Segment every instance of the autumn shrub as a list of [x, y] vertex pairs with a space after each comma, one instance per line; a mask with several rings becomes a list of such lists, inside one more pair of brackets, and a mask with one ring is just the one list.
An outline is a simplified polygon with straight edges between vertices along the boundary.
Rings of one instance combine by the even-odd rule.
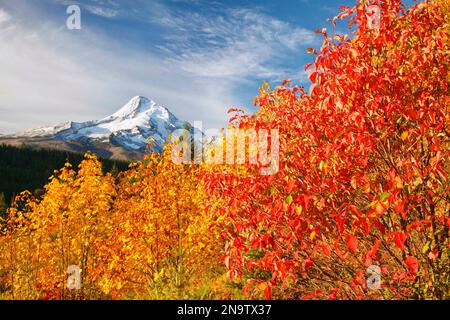
[[[199, 167], [192, 165], [177, 166], [170, 159], [170, 145], [162, 156], [158, 154], [149, 155], [143, 161], [132, 164], [130, 170], [122, 174], [117, 182], [109, 173], [104, 175], [100, 164], [94, 155], [86, 155], [77, 172], [68, 164], [51, 179], [41, 200], [26, 192], [16, 199], [15, 205], [8, 210], [8, 218], [4, 226], [0, 240], [0, 289], [5, 299], [134, 299], [217, 298], [231, 293], [222, 278], [225, 271], [220, 262], [221, 251], [223, 246], [216, 229], [212, 226], [213, 218], [205, 207], [205, 193], [198, 175]], [[78, 266], [81, 271], [80, 290], [70, 290], [67, 285], [69, 266]]]
[[220, 261], [221, 242], [215, 229], [211, 227], [213, 219], [205, 207], [206, 195], [199, 177], [199, 167], [195, 165], [178, 165], [171, 160], [171, 148], [169, 144], [162, 155], [154, 154], [149, 155], [141, 162], [133, 164], [129, 171], [123, 174], [118, 185], [118, 196], [115, 202], [111, 221], [112, 225], [108, 240], [109, 246], [105, 247], [106, 251], [98, 253], [108, 261], [106, 273], [100, 284], [105, 292], [111, 292], [113, 296], [122, 297], [159, 299], [188, 298], [193, 295], [205, 295], [196, 291], [206, 280], [210, 281], [221, 268]]
[[[306, 66], [311, 85], [308, 91], [287, 81], [274, 89], [264, 84], [254, 102], [260, 109], [252, 116], [239, 111], [230, 121], [230, 129], [279, 129], [279, 167], [270, 175], [260, 169], [267, 165], [260, 156], [257, 164], [214, 164], [225, 149], [221, 143], [207, 147], [204, 164], [178, 164], [172, 160], [173, 144], [167, 145], [162, 154], [150, 154], [117, 177], [103, 173], [101, 163], [89, 153], [76, 171], [69, 163], [53, 176], [39, 199], [26, 191], [20, 195], [0, 223], [0, 298], [5, 299], [201, 299], [207, 298], [354, 299], [449, 299], [450, 252], [450, 201], [448, 175], [450, 168], [449, 127], [450, 81], [449, 0], [426, 1], [406, 9], [399, 0], [373, 2], [381, 8], [380, 28], [368, 24], [367, 1], [361, 1], [351, 8], [344, 8], [336, 18], [347, 20], [354, 33], [350, 36], [329, 33], [325, 29], [316, 31], [325, 38], [319, 50], [311, 49], [314, 61]], [[80, 290], [68, 289], [69, 266], [80, 267]], [[245, 150], [249, 154], [254, 147], [247, 141]], [[267, 140], [270, 147], [277, 141], [272, 137]]]
[[306, 66], [311, 84], [309, 92], [287, 82], [273, 90], [265, 84], [255, 102], [260, 108], [254, 116], [238, 115], [232, 125], [242, 128], [279, 128], [281, 137], [280, 169], [276, 175], [262, 176], [258, 167], [248, 165], [245, 172], [239, 174], [221, 170], [206, 173], [205, 182], [211, 195], [222, 198], [228, 215], [223, 225], [226, 248], [224, 259], [230, 278], [245, 284], [244, 292], [251, 297], [299, 299], [444, 299], [449, 297], [449, 255], [450, 199], [448, 178], [450, 153], [449, 148], [449, 81], [450, 77], [448, 13], [442, 9], [442, 2], [423, 2], [406, 10], [399, 0], [376, 2], [381, 9], [380, 29], [368, 29], [365, 1], [358, 2], [353, 8], [344, 8], [335, 19], [346, 19], [355, 30], [352, 36], [329, 34], [325, 29], [316, 31], [324, 36], [324, 42], [319, 51], [311, 50], [315, 61]]
[[[89, 299], [105, 297], [96, 284], [100, 276], [98, 270], [103, 270], [104, 261], [100, 260], [95, 253], [103, 246], [108, 232], [107, 228], [111, 213], [111, 208], [115, 194], [115, 182], [110, 174], [103, 175], [100, 162], [93, 155], [86, 155], [77, 172], [68, 164], [54, 175], [49, 183], [45, 188], [46, 192], [41, 200], [36, 199], [26, 192], [17, 198], [13, 207], [8, 210], [8, 219], [6, 223], [6, 229], [0, 239], [1, 253], [0, 257], [3, 275], [7, 278], [7, 289], [3, 297], [14, 299], [33, 299], [80, 298]], [[81, 271], [81, 279], [82, 288], [75, 295], [67, 289], [68, 271], [69, 266], [77, 266]]]

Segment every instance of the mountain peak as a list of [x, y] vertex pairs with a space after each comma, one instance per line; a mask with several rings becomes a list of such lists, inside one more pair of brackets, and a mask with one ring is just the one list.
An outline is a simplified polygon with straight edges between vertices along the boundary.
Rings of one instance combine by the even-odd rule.
[[46, 137], [61, 141], [70, 142], [76, 141], [90, 145], [100, 142], [102, 143], [109, 142], [116, 146], [120, 146], [128, 150], [145, 152], [150, 137], [155, 141], [154, 150], [160, 152], [169, 135], [175, 130], [184, 128], [185, 122], [180, 120], [166, 108], [147, 98], [142, 96], [135, 96], [130, 100], [121, 108], [113, 114], [100, 120], [94, 120], [80, 123], [76, 122], [68, 122], [55, 126], [31, 130], [27, 132], [14, 135], [17, 137]]
[[143, 96], [137, 95], [130, 99], [130, 103], [132, 101], [149, 101], [149, 99], [148, 98]]
[[128, 119], [135, 118], [137, 114], [147, 111], [153, 106], [157, 106], [155, 102], [145, 97], [141, 96], [135, 96], [127, 103], [121, 108], [111, 116], [107, 117], [107, 119], [112, 118], [117, 118]]

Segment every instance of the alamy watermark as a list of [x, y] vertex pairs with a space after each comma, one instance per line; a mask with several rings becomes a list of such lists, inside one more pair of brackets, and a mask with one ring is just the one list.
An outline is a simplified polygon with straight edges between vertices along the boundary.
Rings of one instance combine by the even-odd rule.
[[81, 10], [79, 6], [77, 5], [71, 5], [67, 7], [66, 12], [69, 16], [66, 21], [66, 25], [69, 30], [80, 30], [81, 28]]
[[68, 275], [67, 282], [67, 288], [70, 290], [80, 290], [81, 288], [81, 269], [76, 265], [72, 265], [68, 267], [67, 271]]
[[381, 18], [381, 10], [379, 6], [377, 5], [369, 5], [366, 7], [366, 11], [367, 25], [368, 29], [376, 30], [380, 30]]
[[[172, 141], [175, 142], [172, 151], [172, 159], [174, 163], [181, 164], [199, 163], [214, 164], [248, 164], [259, 166], [262, 175], [273, 175], [277, 173], [279, 169], [279, 157], [280, 141], [278, 129], [243, 129], [233, 128], [225, 130], [209, 129], [204, 132], [201, 131], [202, 125], [202, 121], [194, 121], [194, 130], [181, 129], [175, 130], [172, 134]], [[210, 139], [211, 141], [205, 143], [205, 137]]]
[[381, 269], [379, 266], [375, 265], [370, 265], [366, 270], [367, 279], [366, 280], [366, 285], [369, 290], [379, 290], [381, 287]]

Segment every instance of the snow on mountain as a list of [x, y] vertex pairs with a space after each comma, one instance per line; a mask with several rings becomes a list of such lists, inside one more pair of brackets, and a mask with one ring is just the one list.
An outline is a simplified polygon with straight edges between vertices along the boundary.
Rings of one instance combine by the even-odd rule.
[[192, 131], [192, 127], [189, 123], [180, 120], [175, 116], [166, 108], [157, 104], [153, 101], [141, 96], [136, 96], [129, 101], [126, 105], [113, 114], [103, 119], [79, 123], [75, 122], [68, 122], [54, 126], [40, 128], [12, 135], [10, 137], [21, 137], [34, 138], [45, 137], [67, 142], [71, 141], [75, 141], [87, 144], [98, 141], [111, 143], [132, 151], [144, 152], [150, 141], [153, 140], [155, 144], [152, 150], [158, 152], [162, 151], [164, 143], [172, 132], [177, 129], [189, 128]]

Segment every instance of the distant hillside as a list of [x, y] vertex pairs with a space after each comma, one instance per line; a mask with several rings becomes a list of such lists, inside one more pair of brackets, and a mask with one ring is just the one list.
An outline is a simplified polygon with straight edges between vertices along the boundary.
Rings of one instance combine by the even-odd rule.
[[[5, 201], [8, 205], [13, 197], [13, 196], [25, 190], [33, 192], [44, 187], [48, 182], [49, 177], [53, 174], [54, 170], [62, 168], [66, 162], [69, 162], [76, 168], [83, 159], [83, 154], [65, 151], [46, 149], [40, 149], [28, 147], [18, 147], [0, 144], [0, 199], [3, 193]], [[101, 159], [105, 172], [111, 172], [115, 174], [128, 168], [128, 162], [113, 160]]]

